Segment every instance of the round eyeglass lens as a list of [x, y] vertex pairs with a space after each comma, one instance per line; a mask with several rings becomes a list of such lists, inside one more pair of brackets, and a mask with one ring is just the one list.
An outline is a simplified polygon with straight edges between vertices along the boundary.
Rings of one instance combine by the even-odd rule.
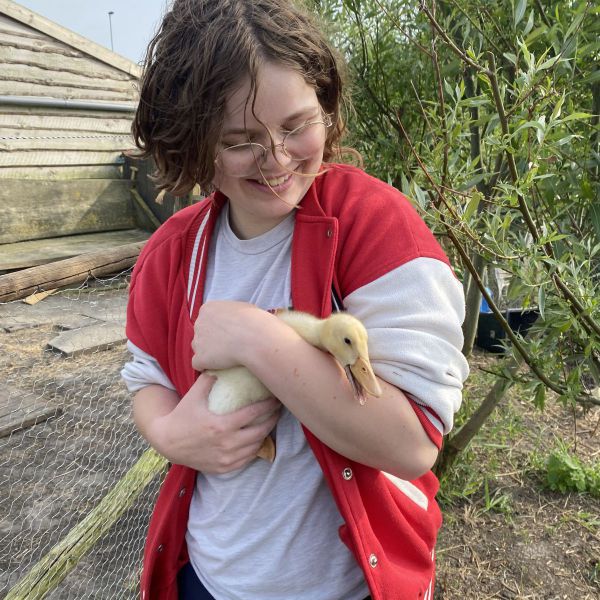
[[228, 175], [236, 177], [243, 177], [254, 173], [257, 165], [261, 166], [266, 158], [268, 152], [280, 147], [285, 155], [296, 160], [305, 160], [319, 151], [325, 142], [327, 128], [329, 124], [322, 121], [317, 121], [302, 125], [287, 133], [281, 143], [268, 148], [258, 143], [244, 143], [228, 147], [220, 151], [216, 160], [217, 165]]

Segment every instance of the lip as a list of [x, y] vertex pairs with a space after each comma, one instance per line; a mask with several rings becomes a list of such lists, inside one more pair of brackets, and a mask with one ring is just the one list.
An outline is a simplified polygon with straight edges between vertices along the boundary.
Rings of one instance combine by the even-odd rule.
[[254, 188], [263, 192], [270, 193], [274, 192], [279, 193], [286, 191], [294, 183], [294, 172], [287, 172], [281, 175], [275, 176], [270, 175], [262, 178], [263, 180], [268, 180], [277, 179], [281, 177], [287, 177], [287, 179], [277, 186], [270, 186], [265, 183], [260, 183], [255, 179], [246, 179], [246, 182]]

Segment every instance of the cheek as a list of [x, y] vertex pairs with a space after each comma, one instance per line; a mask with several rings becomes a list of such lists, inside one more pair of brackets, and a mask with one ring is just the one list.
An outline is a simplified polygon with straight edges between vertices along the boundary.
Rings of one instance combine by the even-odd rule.
[[224, 177], [223, 175], [217, 167], [215, 167], [215, 171], [214, 176], [211, 183], [217, 189], [221, 189], [224, 182]]

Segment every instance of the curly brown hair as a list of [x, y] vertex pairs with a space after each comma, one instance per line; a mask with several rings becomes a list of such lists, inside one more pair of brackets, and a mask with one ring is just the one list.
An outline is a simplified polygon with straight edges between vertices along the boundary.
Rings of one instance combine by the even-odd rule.
[[143, 158], [152, 157], [156, 163], [158, 187], [183, 196], [198, 182], [204, 191], [210, 190], [215, 171], [214, 159], [222, 128], [227, 95], [249, 75], [251, 82], [251, 94], [255, 94], [258, 68], [263, 61], [273, 61], [295, 70], [314, 88], [323, 111], [331, 115], [334, 125], [329, 131], [325, 146], [324, 161], [340, 155], [340, 142], [344, 129], [341, 107], [343, 100], [342, 63], [328, 43], [313, 17], [305, 10], [290, 0], [176, 0], [148, 47], [141, 85], [140, 99], [132, 128], [134, 138]]

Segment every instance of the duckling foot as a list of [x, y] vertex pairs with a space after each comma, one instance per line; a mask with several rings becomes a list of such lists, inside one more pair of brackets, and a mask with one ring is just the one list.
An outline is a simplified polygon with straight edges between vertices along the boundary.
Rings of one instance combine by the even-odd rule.
[[271, 437], [272, 436], [267, 436], [263, 442], [262, 446], [258, 450], [256, 455], [257, 457], [268, 461], [273, 463], [275, 459], [276, 453], [275, 443]]

